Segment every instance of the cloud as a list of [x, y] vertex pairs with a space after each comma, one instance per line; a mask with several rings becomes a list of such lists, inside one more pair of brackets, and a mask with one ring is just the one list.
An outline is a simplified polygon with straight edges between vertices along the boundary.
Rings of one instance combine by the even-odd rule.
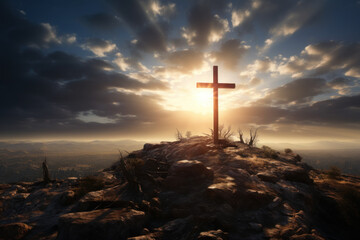
[[360, 43], [352, 43], [346, 44], [336, 41], [325, 41], [320, 43], [307, 45], [299, 56], [292, 56], [286, 61], [280, 63], [278, 69], [281, 74], [286, 74], [299, 75], [306, 71], [313, 76], [318, 76], [331, 73], [339, 70], [343, 71], [345, 76], [359, 78], [360, 76]]
[[133, 57], [125, 57], [119, 52], [115, 54], [116, 56], [116, 57], [113, 61], [120, 69], [121, 71], [134, 70], [142, 72], [144, 71], [146, 72], [150, 70], [135, 58]]
[[[221, 18], [219, 14], [220, 14], [225, 10], [226, 6], [226, 1], [212, 0], [210, 1], [199, 1], [194, 4], [190, 10], [188, 17], [188, 26], [183, 28], [182, 36], [186, 39], [189, 45], [194, 45], [198, 47], [206, 47], [209, 43], [216, 42], [220, 40], [224, 37], [225, 33], [229, 31], [229, 25], [227, 19]], [[216, 10], [217, 14], [214, 13]]]
[[[186, 74], [189, 74], [197, 70], [200, 70], [205, 64], [204, 54], [201, 52], [194, 50], [180, 50], [167, 54], [163, 60], [168, 66], [167, 68], [166, 66], [167, 71], [178, 72]], [[160, 71], [161, 68], [156, 71]]]
[[233, 2], [232, 17], [232, 24], [236, 31], [241, 35], [252, 32], [254, 29], [254, 25], [258, 25], [266, 29], [269, 29], [273, 27], [279, 22], [280, 22], [290, 9], [295, 5], [297, 1], [277, 0], [270, 1], [262, 0], [253, 0], [249, 1]]
[[238, 84], [237, 87], [241, 89], [247, 89], [252, 88], [262, 83], [263, 81], [262, 79], [255, 77], [254, 77], [246, 84]]
[[107, 53], [108, 53], [116, 49], [116, 44], [113, 43], [107, 40], [105, 40], [98, 38], [88, 38], [84, 44], [82, 44], [82, 48], [88, 50], [92, 51], [93, 53], [99, 57], [104, 57], [106, 52]]
[[295, 108], [283, 108], [271, 106], [254, 106], [242, 107], [229, 110], [224, 114], [232, 124], [237, 124], [242, 123], [262, 125], [277, 124], [301, 124], [302, 126], [309, 125], [329, 126], [336, 127], [340, 125], [343, 127], [354, 128], [354, 126], [358, 126], [360, 121], [360, 95], [356, 95], [352, 96], [343, 96], [338, 98], [319, 101], [311, 105], [305, 105]]
[[[46, 55], [39, 47], [45, 47], [53, 41], [55, 35], [50, 32], [54, 29], [48, 25], [32, 23], [2, 7], [0, 9], [1, 24], [3, 31], [3, 35], [0, 39], [0, 70], [1, 74], [0, 89], [0, 127], [2, 136], [19, 134], [23, 137], [27, 134], [35, 134], [66, 133], [82, 132], [113, 131], [120, 128], [125, 129], [135, 125], [139, 126], [146, 122], [152, 122], [165, 114], [160, 104], [162, 98], [154, 93], [142, 95], [141, 90], [153, 90], [162, 91], [168, 88], [167, 84], [156, 79], [138, 80], [115, 71], [116, 67], [112, 63], [99, 59], [78, 57], [61, 51], [47, 51]], [[89, 112], [100, 119], [110, 119], [109, 123], [85, 122], [77, 117]], [[111, 43], [101, 40], [99, 45], [95, 40], [89, 47], [103, 46], [100, 52], [105, 53]], [[128, 119], [130, 115], [136, 116], [136, 119]], [[22, 32], [24, 38], [18, 38]]]
[[231, 12], [232, 25], [240, 35], [253, 32], [255, 26], [263, 28], [271, 35], [265, 40], [265, 44], [261, 51], [263, 51], [282, 38], [293, 34], [307, 24], [311, 23], [314, 18], [318, 15], [322, 7], [324, 1], [322, 0], [317, 1], [307, 0], [290, 1], [284, 0], [276, 0], [272, 1], [260, 0], [254, 0], [250, 1], [234, 2], [234, 6]]
[[41, 48], [50, 46], [52, 44], [61, 44], [61, 39], [57, 36], [55, 28], [48, 23], [44, 23], [38, 24], [27, 21], [23, 15], [8, 8], [6, 4], [2, 2], [0, 5], [0, 17], [2, 32], [2, 41], [6, 40], [10, 43], [7, 44], [14, 44], [34, 47]]
[[82, 17], [82, 21], [88, 26], [98, 30], [104, 31], [110, 31], [115, 29], [121, 25], [120, 21], [116, 16], [106, 13], [102, 12], [94, 14], [86, 15]]
[[332, 89], [337, 90], [340, 95], [346, 95], [350, 93], [350, 87], [351, 87], [353, 82], [347, 78], [339, 77], [332, 80], [333, 81], [328, 82], [328, 84]]
[[250, 47], [250, 46], [243, 44], [237, 39], [232, 39], [225, 41], [221, 46], [219, 51], [211, 53], [214, 58], [215, 56], [216, 61], [224, 63], [224, 66], [228, 69], [235, 70], [237, 66], [238, 61], [241, 59]]
[[170, 18], [174, 15], [176, 10], [176, 6], [175, 3], [161, 4], [161, 2], [157, 0], [146, 0], [148, 1], [144, 1], [146, 6], [147, 12], [153, 16], [154, 17], [156, 17], [161, 16], [169, 19]]
[[303, 26], [309, 22], [314, 18], [321, 8], [324, 2], [321, 0], [317, 1], [313, 1], [309, 0], [305, 1], [298, 1], [296, 5], [287, 13], [283, 19], [270, 29], [271, 37], [265, 41], [265, 45], [263, 49], [264, 50], [268, 48], [277, 41], [282, 38], [293, 34], [297, 31]]
[[[139, 49], [146, 52], [158, 52], [156, 53], [166, 52], [167, 48], [167, 32], [168, 24], [160, 19], [153, 16], [162, 16], [166, 18], [165, 12], [169, 12], [167, 7], [162, 8], [162, 5], [157, 5], [158, 1], [152, 1], [128, 0], [118, 1], [112, 0], [108, 0], [112, 5], [118, 14], [120, 19], [135, 33], [137, 41], [133, 45], [135, 49]], [[151, 12], [154, 14], [150, 15], [145, 7], [147, 5], [153, 6]], [[170, 7], [172, 10], [176, 6]], [[154, 5], [150, 5], [153, 3]]]
[[321, 78], [301, 78], [288, 83], [284, 85], [277, 88], [273, 89], [263, 98], [257, 101], [258, 104], [268, 104], [272, 105], [273, 104], [277, 105], [286, 104], [296, 104], [307, 103], [311, 101], [313, 97], [325, 93], [328, 89], [328, 87], [325, 80]]
[[[345, 96], [334, 99], [320, 101], [310, 106], [305, 107], [297, 110], [288, 115], [287, 120], [291, 122], [295, 122], [325, 124], [334, 125], [339, 124], [344, 125], [345, 123], [358, 125], [360, 121], [360, 95], [355, 95], [353, 96]], [[349, 125], [348, 127], [354, 127]]]

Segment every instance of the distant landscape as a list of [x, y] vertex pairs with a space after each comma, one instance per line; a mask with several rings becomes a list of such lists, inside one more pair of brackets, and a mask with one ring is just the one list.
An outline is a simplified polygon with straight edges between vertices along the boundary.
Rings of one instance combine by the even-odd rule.
[[0, 183], [5, 183], [21, 181], [32, 181], [41, 180], [42, 174], [41, 165], [46, 156], [51, 177], [55, 179], [64, 179], [68, 177], [79, 177], [93, 174], [102, 169], [109, 167], [113, 163], [117, 161], [119, 154], [118, 150], [125, 151], [131, 151], [142, 148], [144, 143], [139, 141], [125, 140], [121, 141], [106, 141], [76, 142], [62, 141], [41, 143], [37, 142], [0, 142]]
[[[46, 156], [49, 169], [52, 178], [57, 179], [64, 179], [70, 177], [79, 177], [93, 174], [109, 166], [118, 160], [119, 154], [119, 150], [131, 152], [142, 148], [145, 142], [129, 140], [123, 140], [121, 141], [102, 141], [80, 142], [62, 141], [46, 142], [42, 143], [38, 142], [0, 142], [0, 183], [8, 183], [20, 181], [32, 181], [41, 180], [42, 173], [41, 164]], [[360, 175], [360, 148], [336, 149], [322, 149], [316, 150], [304, 145], [282, 144], [270, 144], [264, 143], [257, 146], [268, 145], [278, 151], [283, 151], [285, 146], [291, 148], [303, 157], [303, 161], [317, 169], [329, 169], [332, 165], [340, 168], [343, 173], [354, 175]], [[339, 147], [345, 147], [340, 144]]]
[[303, 157], [303, 161], [307, 163], [311, 166], [315, 168], [324, 170], [328, 169], [333, 166], [340, 168], [343, 173], [353, 175], [360, 175], [360, 148], [359, 144], [355, 143], [334, 142], [324, 141], [322, 142], [317, 142], [305, 144], [291, 144], [281, 143], [273, 144], [275, 143], [264, 144], [269, 146], [279, 151], [283, 151], [285, 147], [286, 148], [290, 148], [294, 151], [299, 154]]

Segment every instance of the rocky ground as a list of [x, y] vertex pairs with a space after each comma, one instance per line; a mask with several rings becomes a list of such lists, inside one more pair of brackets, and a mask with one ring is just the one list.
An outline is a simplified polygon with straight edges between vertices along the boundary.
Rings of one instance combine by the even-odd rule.
[[46, 184], [39, 182], [24, 182], [0, 185], [0, 239], [130, 239], [134, 240], [157, 239], [327, 239], [358, 239], [357, 232], [360, 225], [360, 178], [318, 171], [301, 162], [301, 157], [290, 151], [283, 153], [277, 152], [269, 148], [258, 148], [239, 143], [232, 143], [224, 141], [218, 146], [213, 145], [208, 137], [194, 137], [180, 141], [157, 144], [145, 144], [143, 149], [131, 153], [120, 161], [96, 176], [79, 179], [55, 180]]

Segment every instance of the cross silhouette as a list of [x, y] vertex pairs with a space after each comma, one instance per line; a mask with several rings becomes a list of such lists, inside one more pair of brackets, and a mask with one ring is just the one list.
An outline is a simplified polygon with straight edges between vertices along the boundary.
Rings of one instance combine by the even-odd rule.
[[207, 83], [197, 82], [197, 88], [213, 88], [213, 134], [213, 138], [214, 144], [218, 144], [218, 115], [218, 88], [235, 88], [235, 84], [233, 83], [218, 83], [218, 66], [213, 66], [213, 83]]

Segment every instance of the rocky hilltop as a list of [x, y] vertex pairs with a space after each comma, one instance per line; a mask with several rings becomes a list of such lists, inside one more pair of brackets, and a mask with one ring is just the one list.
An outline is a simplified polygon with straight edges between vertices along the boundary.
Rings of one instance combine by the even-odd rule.
[[258, 148], [235, 142], [222, 141], [220, 145], [214, 146], [208, 137], [194, 137], [174, 142], [163, 142], [159, 144], [145, 144], [142, 150], [135, 151], [122, 158], [112, 166], [95, 176], [78, 179], [55, 180], [46, 184], [42, 182], [24, 182], [0, 185], [0, 239], [129, 239], [134, 240], [157, 239], [345, 239], [358, 239], [357, 232], [360, 225], [360, 178], [332, 172], [325, 172], [314, 169], [301, 161], [301, 157], [290, 150], [278, 152], [266, 147]]

